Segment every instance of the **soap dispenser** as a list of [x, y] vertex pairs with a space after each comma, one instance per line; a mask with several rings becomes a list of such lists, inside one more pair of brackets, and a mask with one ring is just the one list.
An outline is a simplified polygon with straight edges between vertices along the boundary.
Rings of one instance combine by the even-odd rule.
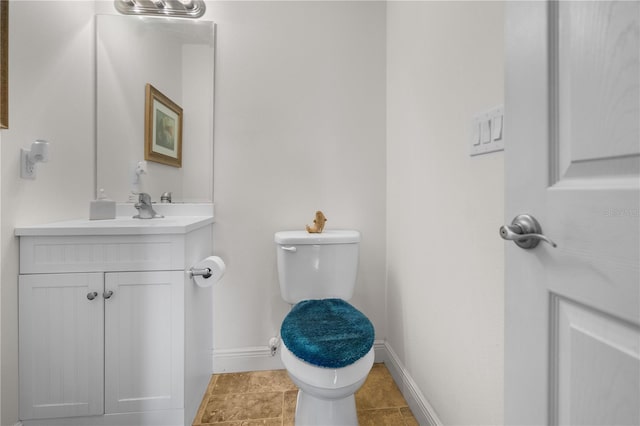
[[100, 189], [97, 199], [90, 202], [90, 208], [89, 219], [94, 220], [115, 219], [116, 213], [116, 205], [115, 201], [108, 199], [104, 191], [104, 189]]

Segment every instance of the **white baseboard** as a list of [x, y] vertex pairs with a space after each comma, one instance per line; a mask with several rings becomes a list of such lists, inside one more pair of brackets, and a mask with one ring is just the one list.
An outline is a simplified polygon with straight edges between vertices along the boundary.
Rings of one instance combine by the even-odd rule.
[[384, 344], [386, 355], [385, 364], [390, 372], [413, 413], [416, 419], [420, 425], [439, 426], [443, 425], [433, 408], [426, 399], [395, 352], [386, 341]]
[[[386, 341], [376, 340], [374, 344], [375, 362], [384, 362], [420, 425], [437, 426], [443, 426], [432, 406], [428, 402], [397, 355]], [[221, 373], [284, 369], [278, 352], [272, 357], [269, 347], [252, 347], [218, 350], [213, 350], [213, 373]]]
[[284, 369], [278, 353], [272, 356], [269, 346], [261, 347], [249, 347], [228, 349], [216, 350], [213, 351], [213, 373], [223, 373], [268, 370]]
[[[251, 347], [216, 350], [213, 351], [213, 365], [212, 369], [213, 373], [222, 373], [284, 369], [278, 352], [273, 357], [268, 346], [262, 347]], [[386, 355], [385, 342], [381, 340], [374, 342], [375, 362], [384, 362]]]
[[385, 362], [387, 358], [386, 343], [384, 340], [376, 340], [374, 343], [375, 363], [380, 363]]

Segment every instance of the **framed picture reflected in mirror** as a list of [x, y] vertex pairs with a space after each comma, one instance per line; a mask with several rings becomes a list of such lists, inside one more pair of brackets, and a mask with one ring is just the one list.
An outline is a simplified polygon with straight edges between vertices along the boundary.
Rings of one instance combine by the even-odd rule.
[[145, 160], [156, 162], [175, 167], [182, 168], [182, 134], [183, 112], [182, 108], [150, 84], [146, 84], [145, 93], [146, 93], [145, 110]]

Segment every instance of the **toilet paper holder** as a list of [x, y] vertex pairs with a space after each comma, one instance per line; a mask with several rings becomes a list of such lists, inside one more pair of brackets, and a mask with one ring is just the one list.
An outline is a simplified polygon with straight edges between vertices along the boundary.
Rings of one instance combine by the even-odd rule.
[[189, 271], [189, 277], [192, 278], [195, 276], [201, 276], [206, 279], [211, 277], [212, 276], [210, 268], [204, 268], [200, 269], [192, 267]]
[[209, 256], [193, 264], [190, 269], [186, 271], [188, 276], [197, 286], [205, 288], [210, 287], [218, 283], [224, 274], [226, 267], [223, 260], [217, 256]]

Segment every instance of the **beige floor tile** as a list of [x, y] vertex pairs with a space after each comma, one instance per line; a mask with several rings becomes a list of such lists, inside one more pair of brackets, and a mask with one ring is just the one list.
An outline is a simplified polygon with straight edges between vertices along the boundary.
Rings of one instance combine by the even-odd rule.
[[249, 382], [251, 374], [250, 372], [241, 372], [239, 373], [226, 373], [217, 375], [217, 379], [211, 389], [211, 394], [246, 393], [249, 386]]
[[206, 395], [207, 395], [211, 394], [217, 380], [220, 375], [219, 374], [215, 374], [213, 375], [212, 375], [206, 390]]
[[[250, 372], [219, 374], [213, 375], [193, 425], [195, 426], [293, 426], [294, 422], [297, 393], [297, 389], [284, 370]], [[356, 403], [360, 425], [365, 426], [371, 425], [380, 426], [419, 426], [384, 364], [374, 364], [366, 382], [356, 394]]]
[[284, 393], [283, 416], [283, 426], [294, 426], [295, 418], [295, 413], [296, 407], [298, 390], [291, 390]]
[[364, 410], [386, 408], [401, 407], [408, 406], [386, 367], [382, 364], [375, 364], [361, 389], [355, 395], [357, 410]]
[[285, 370], [272, 370], [270, 371], [261, 371], [234, 373], [216, 375], [217, 379], [211, 388], [210, 393], [213, 394], [239, 393], [251, 393], [269, 391], [284, 391], [297, 389], [291, 380]]
[[404, 425], [403, 417], [398, 408], [386, 408], [384, 409], [377, 409], [358, 411], [358, 421], [360, 426], [397, 426]]
[[248, 387], [246, 392], [280, 391], [296, 390], [296, 387], [287, 374], [286, 370], [273, 370], [269, 371], [258, 371], [250, 373]]
[[419, 424], [415, 418], [409, 407], [404, 407], [399, 409], [403, 417], [405, 426], [419, 426]]
[[205, 412], [209, 398], [208, 397], [208, 392], [203, 399], [200, 405], [196, 415], [193, 422], [193, 426], [198, 426], [202, 424], [202, 418]]
[[282, 426], [282, 419], [278, 418], [273, 419], [266, 419], [248, 420], [240, 421], [224, 422], [220, 422], [204, 424], [202, 426]]
[[278, 418], [282, 419], [283, 396], [283, 392], [264, 392], [260, 393], [236, 394], [214, 394], [210, 396], [201, 421], [203, 424], [228, 421], [247, 420]]

